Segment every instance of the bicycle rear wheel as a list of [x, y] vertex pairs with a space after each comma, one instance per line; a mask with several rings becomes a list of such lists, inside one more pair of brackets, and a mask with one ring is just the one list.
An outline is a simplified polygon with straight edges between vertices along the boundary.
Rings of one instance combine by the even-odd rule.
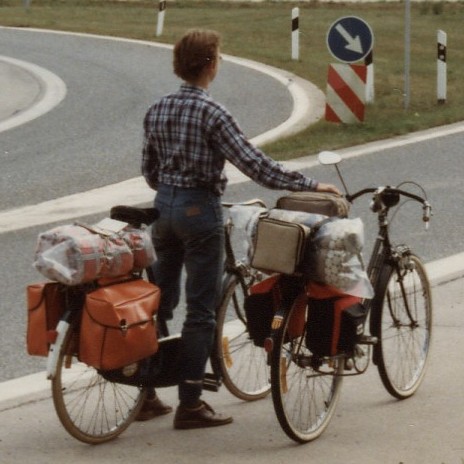
[[217, 350], [221, 372], [225, 386], [232, 394], [242, 400], [251, 401], [263, 398], [270, 392], [270, 378], [267, 354], [263, 348], [255, 346], [249, 335], [246, 323], [246, 318], [244, 310], [244, 300], [247, 289], [242, 286], [237, 279], [232, 279], [225, 290], [223, 299], [217, 315]]
[[90, 444], [102, 443], [113, 439], [125, 430], [134, 420], [142, 405], [146, 395], [145, 390], [135, 387], [109, 382], [102, 377], [97, 370], [79, 362], [75, 353], [77, 353], [78, 333], [71, 328], [66, 335], [59, 357], [56, 374], [52, 382], [52, 396], [56, 411], [60, 421], [69, 434], [78, 440]]
[[375, 320], [373, 330], [379, 341], [375, 349], [379, 372], [383, 384], [390, 394], [399, 399], [405, 399], [414, 394], [422, 382], [426, 368], [430, 346], [432, 330], [432, 305], [430, 284], [424, 266], [419, 258], [412, 253], [402, 258], [399, 270], [389, 267], [380, 280], [379, 287], [373, 305], [373, 316]]
[[[338, 401], [343, 378], [344, 362], [344, 357], [322, 358], [312, 353], [306, 346], [306, 330], [307, 298], [291, 308], [284, 318], [282, 326], [277, 335], [271, 357], [271, 374], [272, 396], [274, 407], [279, 423], [287, 436], [297, 442], [302, 443], [312, 441], [321, 435], [327, 427], [331, 419]], [[300, 320], [299, 329], [295, 329], [295, 320]]]

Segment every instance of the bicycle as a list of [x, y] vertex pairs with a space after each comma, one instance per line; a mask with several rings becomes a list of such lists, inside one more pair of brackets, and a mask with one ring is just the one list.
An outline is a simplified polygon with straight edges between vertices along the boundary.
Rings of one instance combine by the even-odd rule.
[[276, 415], [281, 426], [288, 437], [299, 443], [309, 442], [320, 436], [327, 427], [334, 413], [340, 394], [343, 378], [348, 375], [358, 375], [364, 373], [368, 366], [372, 348], [372, 361], [377, 366], [383, 385], [392, 396], [401, 400], [409, 397], [415, 393], [423, 380], [427, 363], [432, 332], [432, 307], [431, 288], [423, 262], [407, 245], [395, 245], [391, 242], [389, 232], [389, 214], [391, 209], [399, 205], [401, 197], [420, 203], [423, 209], [423, 220], [427, 227], [431, 216], [431, 207], [423, 191], [424, 197], [397, 187], [366, 188], [349, 195], [337, 165], [341, 159], [339, 154], [324, 152], [319, 155], [320, 164], [334, 164], [347, 193], [346, 198], [351, 203], [363, 195], [373, 194], [371, 209], [377, 215], [378, 232], [368, 266], [367, 273], [374, 289], [374, 298], [363, 301], [369, 315], [368, 323], [370, 335], [360, 335], [352, 352], [338, 352], [333, 356], [319, 356], [308, 348], [306, 329], [297, 335], [290, 330], [294, 319], [299, 316], [308, 319], [308, 301], [305, 276], [294, 276], [300, 286], [300, 294], [288, 308], [281, 308], [275, 315], [276, 328], [267, 341], [267, 349], [270, 353], [272, 398]]
[[[79, 362], [78, 353], [79, 325], [85, 294], [95, 288], [97, 284], [93, 282], [85, 285], [70, 287], [62, 286], [68, 302], [65, 312], [58, 324], [56, 341], [50, 348], [47, 363], [47, 377], [51, 380], [53, 401], [59, 420], [70, 435], [84, 443], [97, 444], [112, 440], [124, 431], [135, 419], [145, 399], [148, 388], [173, 386], [177, 384], [175, 368], [179, 335], [170, 335], [164, 324], [160, 324], [159, 350], [155, 355], [141, 361], [136, 376], [133, 365], [112, 371], [100, 371]], [[255, 346], [248, 335], [243, 303], [249, 287], [261, 278], [261, 273], [253, 269], [243, 260], [236, 260], [232, 242], [233, 221], [229, 217], [225, 224], [225, 261], [222, 298], [217, 310], [216, 340], [210, 359], [212, 371], [205, 376], [204, 388], [216, 392], [223, 383], [234, 396], [250, 402], [264, 397], [270, 392], [269, 368], [265, 351]], [[119, 206], [112, 209], [111, 217], [128, 223], [135, 227], [148, 226], [157, 218], [153, 208], [138, 208]], [[255, 199], [240, 205], [253, 205], [261, 202]], [[150, 269], [146, 269], [145, 278], [152, 279]], [[231, 202], [223, 205], [231, 208]]]

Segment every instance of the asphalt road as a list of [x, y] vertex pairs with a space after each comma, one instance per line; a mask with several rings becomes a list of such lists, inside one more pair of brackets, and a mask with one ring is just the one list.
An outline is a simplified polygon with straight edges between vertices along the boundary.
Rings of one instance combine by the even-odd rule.
[[[127, 42], [80, 36], [0, 28], [1, 54], [30, 62], [47, 69], [61, 78], [67, 85], [67, 95], [61, 104], [52, 111], [29, 123], [0, 134], [0, 162], [2, 166], [2, 177], [0, 187], [0, 210], [47, 200], [113, 183], [140, 175], [140, 153], [142, 138], [142, 120], [150, 104], [157, 98], [178, 88], [180, 81], [172, 75], [172, 50], [134, 42]], [[287, 89], [277, 81], [257, 71], [224, 60], [218, 77], [211, 88], [211, 94], [234, 114], [247, 135], [252, 137], [278, 125], [290, 115], [292, 103]]]
[[[169, 53], [161, 50], [159, 56], [152, 48], [135, 44], [67, 36], [0, 29], [2, 54], [33, 62], [59, 75], [69, 87], [66, 99], [51, 112], [23, 126], [0, 134], [0, 157], [1, 169], [0, 210], [31, 204], [115, 182], [139, 175], [140, 123], [148, 103], [158, 95], [178, 86], [170, 76]], [[405, 180], [415, 180], [425, 189], [435, 210], [430, 231], [424, 232], [420, 218], [420, 209], [410, 209], [408, 204], [395, 219], [393, 230], [399, 241], [406, 240], [428, 262], [464, 251], [462, 235], [463, 216], [461, 200], [464, 196], [462, 177], [464, 161], [460, 150], [464, 140], [461, 125], [451, 135], [433, 131], [387, 142], [343, 150], [344, 161], [341, 167], [350, 190], [374, 185], [397, 184]], [[43, 370], [43, 360], [25, 356], [24, 330], [25, 326], [25, 285], [42, 279], [31, 266], [37, 233], [47, 229], [46, 225], [0, 234], [2, 265], [0, 272], [2, 288], [0, 312], [3, 324], [0, 353], [0, 381]], [[282, 122], [291, 111], [291, 102], [284, 87], [255, 71], [246, 71], [234, 64], [225, 63], [213, 94], [229, 107], [249, 135], [256, 135]], [[260, 197], [272, 204], [281, 193], [269, 191], [248, 182], [230, 186], [224, 199], [229, 201]], [[295, 162], [294, 166], [307, 174], [326, 181], [339, 183], [332, 167], [314, 166], [314, 159], [310, 157]], [[366, 200], [353, 208], [353, 215], [360, 215], [366, 222], [367, 251], [375, 232]], [[102, 215], [78, 218], [90, 223]], [[350, 157], [361, 150], [365, 156]]]

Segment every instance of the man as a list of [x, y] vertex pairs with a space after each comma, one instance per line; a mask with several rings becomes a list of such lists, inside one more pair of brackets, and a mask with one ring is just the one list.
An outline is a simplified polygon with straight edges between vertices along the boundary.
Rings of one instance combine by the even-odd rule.
[[[144, 120], [144, 142], [142, 162], [142, 172], [149, 186], [157, 191], [155, 206], [161, 213], [153, 228], [153, 240], [158, 259], [154, 269], [155, 281], [160, 286], [162, 294], [158, 317], [161, 323], [172, 318], [172, 312], [179, 300], [181, 271], [184, 264], [186, 269], [186, 293], [187, 313], [181, 336], [181, 357], [179, 369], [179, 403], [174, 420], [174, 428], [183, 429], [224, 425], [232, 422], [232, 418], [215, 412], [210, 406], [200, 399], [205, 368], [212, 347], [215, 328], [215, 309], [219, 295], [222, 272], [224, 242], [221, 197], [228, 183], [223, 168], [227, 160], [256, 182], [268, 188], [295, 191], [313, 190], [340, 193], [336, 186], [321, 183], [285, 168], [251, 145], [229, 112], [210, 97], [207, 91], [218, 71], [220, 60], [220, 36], [216, 31], [190, 30], [176, 44], [174, 50], [174, 71], [184, 82], [176, 93], [165, 96], [150, 108]], [[144, 408], [146, 415], [151, 417], [169, 412], [169, 408], [154, 395]]]

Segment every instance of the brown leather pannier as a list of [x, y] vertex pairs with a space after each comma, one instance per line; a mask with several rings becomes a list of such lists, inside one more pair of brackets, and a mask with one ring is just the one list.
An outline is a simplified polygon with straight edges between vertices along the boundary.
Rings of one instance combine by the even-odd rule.
[[160, 291], [158, 287], [141, 279], [137, 279], [104, 286], [87, 294], [82, 315], [80, 334], [79, 359], [83, 362], [98, 369], [107, 370], [117, 369], [145, 358], [155, 353], [158, 348], [158, 343], [154, 318], [159, 305]]
[[36, 356], [47, 356], [50, 344], [55, 341], [56, 333], [56, 327], [61, 316], [65, 310], [65, 293], [62, 285], [56, 282], [44, 282], [29, 285], [27, 288], [27, 303], [28, 309], [26, 342], [28, 354]]

